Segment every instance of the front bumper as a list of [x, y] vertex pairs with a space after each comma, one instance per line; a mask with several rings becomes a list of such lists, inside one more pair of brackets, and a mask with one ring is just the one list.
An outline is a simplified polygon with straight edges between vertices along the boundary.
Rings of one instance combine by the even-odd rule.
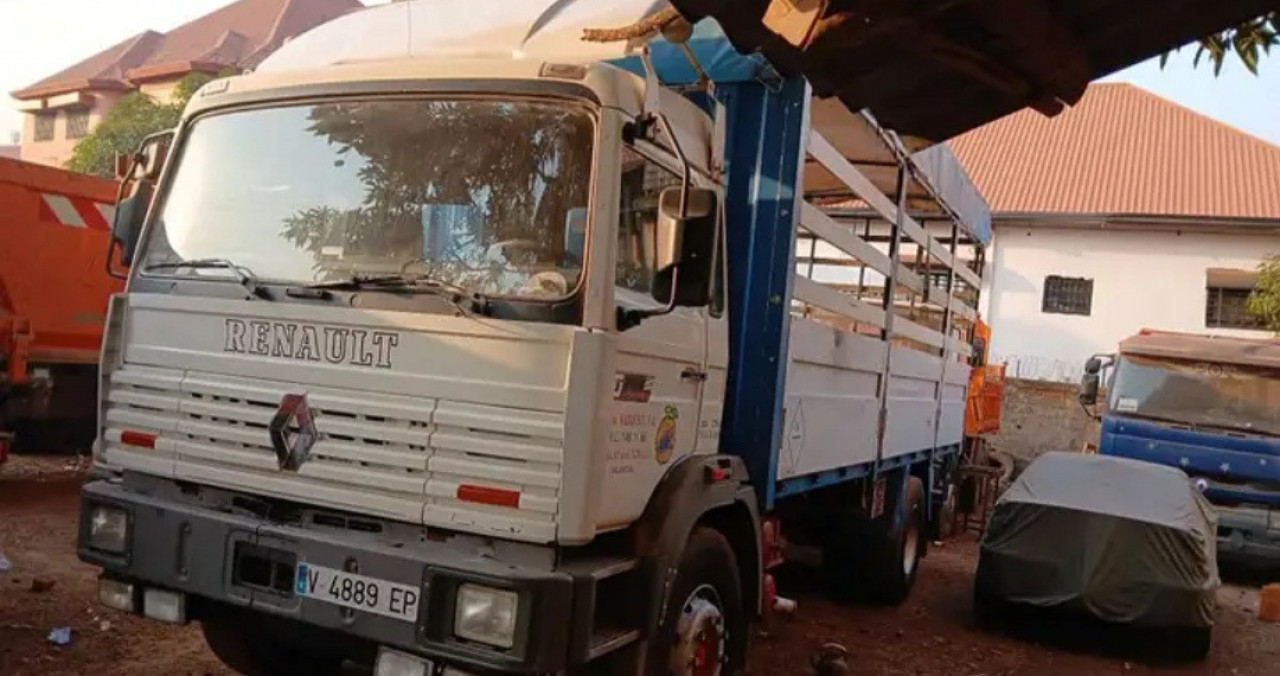
[[1280, 510], [1259, 506], [1224, 507], [1215, 505], [1218, 521], [1218, 554], [1223, 560], [1252, 565], [1263, 565], [1274, 566], [1280, 563]]
[[[366, 533], [288, 526], [249, 516], [134, 492], [116, 483], [98, 480], [83, 487], [78, 548], [80, 560], [103, 567], [104, 577], [187, 594], [193, 598], [189, 618], [199, 619], [199, 604], [210, 601], [284, 617], [448, 663], [479, 670], [509, 672], [556, 672], [567, 667], [571, 633], [577, 635], [573, 610], [574, 578], [566, 573], [517, 565], [471, 554], [445, 543], [420, 539], [400, 543]], [[418, 588], [422, 594], [415, 622], [364, 612], [294, 594], [293, 581], [299, 562], [335, 569]], [[457, 639], [453, 636], [453, 592], [461, 581], [514, 590], [520, 594], [515, 646], [508, 650], [492, 649]], [[112, 554], [89, 547], [87, 515], [95, 505], [125, 510], [131, 523], [124, 553]]]

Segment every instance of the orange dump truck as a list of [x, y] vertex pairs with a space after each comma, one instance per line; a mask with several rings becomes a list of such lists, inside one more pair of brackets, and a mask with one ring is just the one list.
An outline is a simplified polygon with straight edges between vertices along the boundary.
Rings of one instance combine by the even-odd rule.
[[57, 451], [82, 450], [91, 443], [96, 412], [96, 374], [105, 312], [110, 294], [120, 290], [122, 283], [107, 275], [105, 261], [117, 184], [113, 181], [0, 157], [0, 460], [13, 447]]

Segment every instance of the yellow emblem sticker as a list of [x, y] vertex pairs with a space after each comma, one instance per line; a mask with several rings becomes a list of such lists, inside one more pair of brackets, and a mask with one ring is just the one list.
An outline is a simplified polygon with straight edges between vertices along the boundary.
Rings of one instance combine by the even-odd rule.
[[658, 426], [655, 441], [655, 459], [660, 464], [666, 464], [671, 458], [676, 446], [677, 438], [677, 429], [678, 409], [674, 406], [669, 405], [664, 407], [664, 416]]

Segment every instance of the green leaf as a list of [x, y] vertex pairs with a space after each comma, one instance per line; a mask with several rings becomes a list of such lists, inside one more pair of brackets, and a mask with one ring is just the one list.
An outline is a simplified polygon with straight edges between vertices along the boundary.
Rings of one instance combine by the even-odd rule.
[[162, 103], [140, 92], [132, 92], [117, 102], [91, 133], [77, 144], [66, 167], [72, 171], [110, 177], [114, 175], [115, 157], [118, 153], [129, 153], [135, 151], [146, 136], [176, 126], [188, 100], [202, 85], [218, 77], [204, 73], [191, 73], [175, 84], [172, 103]]
[[[1258, 37], [1256, 33], [1248, 32], [1249, 33], [1238, 31], [1233, 35], [1232, 46], [1243, 63], [1250, 72], [1256, 75], [1258, 58]], [[1219, 63], [1216, 71], [1222, 67]]]
[[1280, 333], [1280, 255], [1273, 254], [1265, 258], [1258, 268], [1259, 274], [1253, 291], [1248, 298], [1246, 309], [1252, 315], [1262, 320], [1265, 327], [1272, 332]]

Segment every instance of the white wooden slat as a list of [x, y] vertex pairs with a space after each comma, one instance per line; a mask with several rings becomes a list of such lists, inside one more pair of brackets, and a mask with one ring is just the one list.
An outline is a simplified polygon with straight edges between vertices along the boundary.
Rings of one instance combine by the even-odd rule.
[[947, 255], [948, 260], [944, 262], [955, 270], [959, 276], [975, 288], [979, 288], [981, 284], [981, 278], [961, 261], [952, 260], [949, 251]]
[[804, 277], [797, 275], [794, 281], [793, 295], [795, 299], [841, 315], [857, 321], [883, 328], [885, 324], [885, 313], [882, 309], [850, 297], [836, 290]]
[[894, 318], [893, 327], [893, 334], [938, 348], [943, 348], [945, 344], [945, 337], [940, 333], [903, 317], [899, 316]]
[[[889, 223], [897, 223], [898, 207], [854, 166], [828, 141], [816, 131], [811, 131], [808, 150], [810, 154], [830, 172], [849, 187], [856, 195], [864, 200]], [[959, 275], [974, 286], [980, 285], [980, 279], [962, 263], [958, 264], [948, 249], [944, 247], [910, 216], [904, 213], [900, 225], [904, 234], [914, 241], [925, 247], [928, 253], [945, 265], [956, 270]]]
[[981, 280], [964, 262], [953, 257], [951, 252], [910, 218], [907, 215], [904, 219], [903, 231], [915, 241], [925, 248], [925, 252], [949, 268], [955, 270], [956, 274], [976, 288], [980, 286]]
[[972, 353], [972, 347], [962, 341], [950, 336], [945, 336], [939, 332], [898, 315], [894, 318], [893, 329], [893, 334], [938, 348], [945, 348], [948, 352], [961, 354], [967, 356]]
[[[940, 306], [944, 308], [949, 308], [955, 313], [966, 319], [971, 321], [976, 318], [976, 310], [958, 298], [950, 294], [944, 287], [936, 285], [932, 285], [930, 291], [929, 302]], [[938, 300], [942, 298], [948, 301]]]
[[801, 203], [800, 223], [809, 232], [882, 273], [889, 274], [890, 262], [888, 255], [873, 246], [835, 221], [816, 207], [806, 201]]
[[845, 183], [856, 195], [865, 201], [884, 218], [890, 223], [894, 222], [897, 211], [896, 206], [867, 178], [852, 165], [834, 146], [815, 130], [811, 130], [808, 150], [811, 155], [838, 179]]
[[973, 349], [972, 346], [953, 337], [947, 336], [947, 348], [949, 352], [958, 353], [967, 357], [973, 353]]
[[[802, 227], [820, 239], [885, 275], [889, 274], [891, 263], [888, 255], [868, 243], [845, 226], [839, 223], [810, 203], [802, 201], [800, 222]], [[924, 279], [899, 261], [896, 278], [898, 283], [919, 293], [923, 292]]]

